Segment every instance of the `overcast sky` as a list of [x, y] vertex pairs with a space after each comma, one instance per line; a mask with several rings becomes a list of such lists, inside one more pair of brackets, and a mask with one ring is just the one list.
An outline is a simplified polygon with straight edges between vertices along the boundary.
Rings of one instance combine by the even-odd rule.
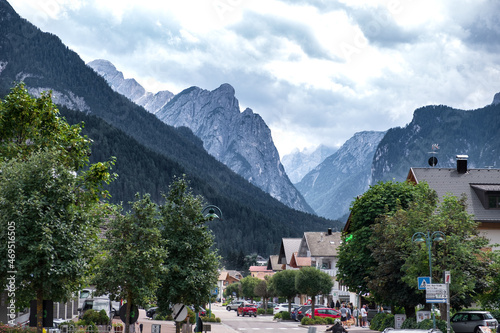
[[212, 90], [226, 82], [234, 86], [241, 110], [248, 107], [260, 115], [271, 129], [274, 141], [282, 157], [296, 147], [301, 149], [319, 145], [340, 146], [356, 132], [367, 130], [385, 130], [410, 123], [414, 109], [431, 104], [443, 104], [462, 109], [474, 109], [492, 103], [494, 94], [500, 91], [500, 1], [468, 0], [389, 0], [385, 1], [363, 0], [161, 0], [7, 0], [17, 12], [44, 31], [53, 33], [87, 62], [96, 59], [108, 59], [128, 78], [134, 78], [149, 91], [169, 90], [175, 94], [191, 86]]

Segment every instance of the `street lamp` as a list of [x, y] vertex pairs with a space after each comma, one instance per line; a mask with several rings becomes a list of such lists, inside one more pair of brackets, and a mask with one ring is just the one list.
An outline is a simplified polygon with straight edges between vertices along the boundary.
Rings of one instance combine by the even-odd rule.
[[[211, 221], [215, 219], [218, 219], [222, 221], [222, 213], [220, 209], [216, 206], [214, 205], [208, 205], [203, 208], [201, 212], [203, 216], [206, 220]], [[196, 332], [200, 332], [202, 331], [202, 327], [198, 327], [198, 309], [195, 309], [196, 324], [195, 331]], [[210, 290], [209, 301], [209, 316], [211, 316], [211, 299], [212, 295]]]
[[[412, 237], [412, 242], [425, 242], [428, 250], [429, 266], [429, 276], [430, 284], [432, 284], [432, 261], [431, 252], [432, 242], [436, 242], [443, 241], [445, 236], [443, 232], [439, 231], [432, 232], [431, 234], [428, 230], [427, 233], [419, 232], [415, 233]], [[434, 303], [432, 303], [432, 309], [433, 327], [435, 330], [436, 326], [434, 308]]]

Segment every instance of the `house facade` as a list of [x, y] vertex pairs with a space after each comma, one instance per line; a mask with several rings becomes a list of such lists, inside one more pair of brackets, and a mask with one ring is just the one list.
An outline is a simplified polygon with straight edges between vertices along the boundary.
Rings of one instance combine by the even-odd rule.
[[[500, 244], [500, 169], [488, 169], [468, 168], [468, 155], [457, 155], [457, 163], [456, 168], [411, 168], [406, 179], [416, 184], [424, 181], [428, 183], [429, 187], [436, 191], [440, 199], [449, 194], [459, 197], [463, 194], [466, 196], [467, 212], [473, 215], [474, 220], [479, 222], [479, 228], [481, 234], [490, 240], [490, 244]], [[498, 250], [498, 247], [491, 247]]]

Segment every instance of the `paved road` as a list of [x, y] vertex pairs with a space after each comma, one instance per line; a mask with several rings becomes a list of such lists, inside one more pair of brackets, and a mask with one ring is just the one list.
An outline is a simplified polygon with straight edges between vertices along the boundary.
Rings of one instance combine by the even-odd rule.
[[[211, 325], [211, 333], [245, 333], [250, 332], [255, 333], [264, 332], [268, 333], [277, 332], [309, 333], [309, 327], [300, 325], [300, 322], [288, 321], [277, 322], [273, 319], [273, 315], [252, 317], [246, 317], [237, 316], [235, 311], [228, 311], [224, 308], [218, 305], [212, 304], [212, 310], [216, 317], [221, 318], [222, 323], [206, 323]], [[138, 324], [143, 322], [143, 333], [151, 333], [151, 328], [153, 324], [157, 325], [161, 325], [161, 333], [174, 333], [175, 329], [174, 322], [156, 321], [146, 318], [144, 310], [140, 310], [140, 313], [135, 332], [139, 333]], [[353, 327], [348, 329], [348, 333], [380, 333], [377, 331], [372, 331], [367, 328]], [[324, 332], [327, 326], [314, 326], [317, 333]]]

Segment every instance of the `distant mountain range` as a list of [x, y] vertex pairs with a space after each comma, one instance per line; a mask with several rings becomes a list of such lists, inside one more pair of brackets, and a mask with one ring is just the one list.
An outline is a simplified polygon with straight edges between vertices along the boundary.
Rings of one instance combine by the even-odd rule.
[[310, 213], [315, 213], [290, 181], [280, 161], [279, 155], [272, 139], [271, 132], [261, 117], [249, 108], [240, 113], [239, 103], [235, 96], [235, 89], [230, 84], [223, 84], [217, 89], [210, 91], [195, 87], [188, 88], [176, 95], [166, 91], [155, 94], [149, 93], [133, 79], [125, 79], [122, 73], [117, 70], [113, 64], [105, 60], [95, 60], [87, 64], [104, 77], [113, 89], [138, 104], [143, 106], [165, 123], [177, 127], [186, 127], [192, 130], [194, 134], [202, 140], [204, 147], [208, 153], [250, 182], [291, 208]]
[[60, 106], [62, 114], [72, 123], [84, 121], [86, 134], [94, 141], [91, 158], [93, 162], [116, 156], [117, 160], [114, 170], [120, 177], [109, 186], [113, 202], [126, 204], [134, 198], [135, 193], [150, 193], [155, 202], [160, 202], [173, 177], [186, 175], [195, 193], [203, 195], [208, 203], [217, 205], [223, 211], [224, 221], [212, 221], [209, 226], [214, 232], [218, 248], [224, 257], [255, 252], [264, 256], [277, 252], [282, 237], [300, 237], [304, 231], [319, 231], [328, 229], [341, 230], [342, 223], [291, 209], [250, 183], [208, 154], [203, 147], [203, 142], [186, 127], [172, 127], [162, 122], [154, 115], [113, 90], [105, 80], [83, 62], [77, 54], [69, 49], [55, 36], [41, 31], [19, 16], [5, 0], [0, 0], [0, 96], [5, 96], [15, 82], [24, 81], [30, 92], [36, 94], [45, 90], [53, 90], [53, 100]]
[[282, 157], [282, 163], [289, 177], [293, 184], [300, 182], [305, 175], [320, 164], [328, 157], [338, 150], [337, 148], [321, 145], [314, 149], [306, 149], [302, 151], [295, 149], [293, 152]]
[[[148, 93], [134, 79], [126, 79], [109, 63], [101, 61], [92, 64], [97, 71], [105, 72], [104, 79], [87, 66], [55, 36], [43, 33], [15, 13], [7, 2], [0, 0], [0, 94], [4, 96], [15, 81], [24, 80], [33, 94], [52, 88], [54, 100], [60, 105], [80, 112], [75, 114], [66, 109], [67, 115], [93, 124], [92, 129], [88, 124], [85, 130], [94, 135], [96, 144], [92, 158], [118, 156], [117, 168], [121, 178], [113, 185], [114, 200], [131, 201], [135, 191], [151, 192], [159, 201], [172, 176], [183, 172], [190, 177], [197, 193], [203, 194], [211, 203], [224, 206], [230, 217], [222, 223], [211, 225], [224, 255], [236, 251], [255, 251], [262, 255], [276, 252], [275, 245], [283, 237], [300, 236], [303, 231], [316, 231], [331, 227], [339, 231], [343, 224], [298, 211], [314, 212], [323, 217], [346, 220], [350, 203], [376, 182], [389, 180], [404, 181], [410, 167], [425, 167], [431, 154], [439, 159], [437, 167], [454, 167], [456, 154], [469, 154], [469, 167], [500, 167], [500, 147], [497, 139], [500, 131], [500, 93], [494, 96], [492, 104], [476, 110], [466, 111], [443, 106], [426, 106], [415, 110], [413, 120], [404, 127], [391, 128], [384, 132], [358, 132], [336, 151], [328, 152], [328, 148], [320, 147], [317, 151], [296, 153], [283, 157], [284, 169], [280, 162], [268, 128], [262, 118], [250, 109], [240, 112], [234, 89], [227, 83], [212, 91], [191, 87], [174, 96], [170, 92]], [[126, 146], [143, 147], [141, 154], [126, 152]], [[115, 133], [120, 142], [113, 142], [109, 133]], [[108, 122], [104, 126], [88, 114]], [[440, 149], [430, 150], [436, 143]], [[293, 179], [293, 186], [286, 173]]]

